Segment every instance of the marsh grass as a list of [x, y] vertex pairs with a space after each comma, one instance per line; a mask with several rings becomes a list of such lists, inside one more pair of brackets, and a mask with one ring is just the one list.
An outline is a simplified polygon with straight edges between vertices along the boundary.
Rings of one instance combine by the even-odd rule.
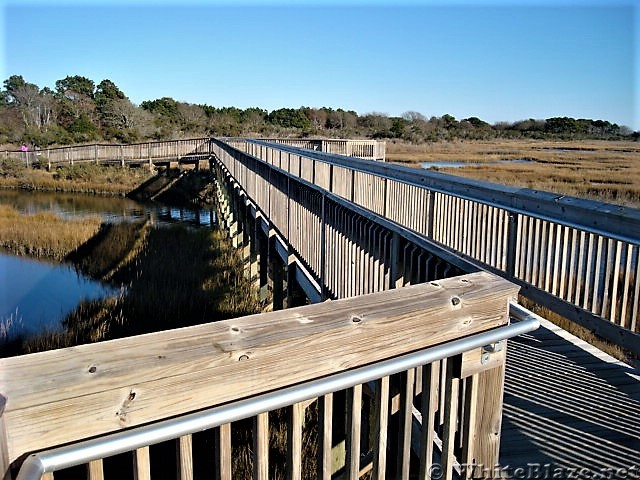
[[[435, 161], [445, 162], [450, 161], [482, 164], [455, 168], [441, 168], [445, 173], [507, 185], [523, 187], [635, 207], [640, 207], [640, 144], [636, 142], [590, 141], [579, 142], [575, 141], [559, 142], [528, 140], [516, 140], [512, 141], [497, 140], [493, 141], [471, 141], [441, 142], [417, 145], [391, 142], [387, 144], [387, 161], [418, 167], [420, 162]], [[491, 163], [504, 160], [530, 160], [532, 163]]]
[[[31, 337], [17, 336], [11, 347], [3, 349], [5, 356], [59, 348], [192, 325], [256, 313], [260, 310], [256, 292], [243, 275], [242, 260], [222, 231], [217, 230], [193, 229], [180, 225], [163, 228], [152, 228], [145, 222], [105, 225], [89, 240], [66, 257], [83, 273], [121, 288], [120, 295], [106, 299], [85, 301], [65, 317], [60, 330], [50, 330]], [[30, 251], [42, 251], [32, 248], [26, 248]]]
[[62, 166], [51, 172], [47, 171], [43, 168], [29, 168], [22, 162], [10, 158], [0, 160], [0, 186], [4, 187], [43, 191], [58, 191], [82, 193], [120, 195], [124, 196], [152, 177], [153, 173], [149, 168], [134, 168], [111, 165], [100, 165], [89, 163]]
[[70, 220], [61, 218], [52, 213], [38, 213], [31, 215], [22, 215], [12, 207], [0, 204], [0, 248], [16, 255], [23, 255], [58, 260], [62, 260], [90, 239], [98, 232], [101, 222], [100, 217], [94, 216]]

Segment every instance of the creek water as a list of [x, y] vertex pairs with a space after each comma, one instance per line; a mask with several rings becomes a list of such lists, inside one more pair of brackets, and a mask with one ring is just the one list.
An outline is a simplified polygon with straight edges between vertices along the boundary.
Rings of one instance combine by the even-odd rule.
[[37, 260], [0, 253], [0, 317], [10, 334], [33, 333], [46, 329], [56, 330], [66, 315], [70, 312], [84, 299], [88, 300], [117, 295], [119, 290], [88, 278], [78, 273], [71, 265], [49, 263]]
[[214, 208], [205, 208], [169, 206], [157, 203], [141, 203], [124, 197], [106, 197], [90, 195], [62, 193], [30, 192], [11, 190], [0, 190], [0, 204], [10, 205], [22, 213], [29, 214], [45, 211], [54, 213], [64, 218], [75, 218], [98, 215], [102, 218], [103, 222], [112, 223], [149, 219], [158, 224], [184, 223], [195, 226], [214, 226], [217, 221]]
[[508, 159], [504, 160], [485, 162], [473, 162], [451, 161], [444, 161], [422, 162], [420, 164], [422, 168], [427, 169], [436, 168], [434, 169], [451, 168], [459, 168], [471, 166], [478, 166], [498, 164], [511, 163], [534, 163], [534, 161], [526, 159]]
[[[22, 333], [26, 334], [35, 333], [44, 329], [57, 329], [66, 315], [74, 310], [82, 300], [90, 300], [116, 295], [121, 291], [86, 277], [76, 271], [72, 265], [49, 262], [0, 253], [0, 338]], [[75, 218], [98, 214], [105, 223], [113, 223], [149, 219], [157, 226], [179, 223], [195, 226], [212, 227], [217, 221], [214, 209], [202, 209], [168, 206], [160, 204], [143, 204], [126, 198], [71, 194], [58, 194], [7, 190], [0, 192], [0, 204], [10, 205], [22, 213], [29, 214], [45, 211], [51, 212], [65, 218]]]

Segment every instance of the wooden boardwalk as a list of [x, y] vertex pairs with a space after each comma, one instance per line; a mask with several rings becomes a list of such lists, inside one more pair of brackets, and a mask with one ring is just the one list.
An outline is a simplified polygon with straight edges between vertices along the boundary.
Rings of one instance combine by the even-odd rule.
[[[558, 469], [587, 469], [591, 472], [613, 473], [611, 478], [638, 478], [640, 471], [640, 371], [626, 365], [551, 323], [545, 320], [538, 330], [511, 340], [508, 347], [500, 462], [502, 466], [510, 466], [509, 470], [529, 464], [549, 464]], [[627, 476], [621, 470], [635, 468], [633, 475]]]

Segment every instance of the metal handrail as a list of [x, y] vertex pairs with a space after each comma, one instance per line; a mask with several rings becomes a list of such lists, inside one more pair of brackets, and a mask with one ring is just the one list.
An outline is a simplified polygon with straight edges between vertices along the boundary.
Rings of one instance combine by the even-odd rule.
[[246, 418], [268, 411], [287, 406], [394, 374], [520, 335], [539, 328], [541, 317], [511, 301], [510, 306], [510, 316], [518, 321], [511, 324], [380, 362], [224, 405], [160, 422], [33, 454], [26, 458], [19, 471], [17, 480], [39, 480], [44, 473], [87, 463], [91, 461], [135, 450], [142, 447], [158, 443]]

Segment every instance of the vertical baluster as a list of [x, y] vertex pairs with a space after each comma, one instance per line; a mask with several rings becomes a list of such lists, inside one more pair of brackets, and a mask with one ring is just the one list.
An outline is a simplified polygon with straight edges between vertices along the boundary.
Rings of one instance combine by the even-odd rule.
[[347, 395], [347, 404], [348, 426], [346, 445], [346, 467], [349, 479], [354, 480], [359, 478], [360, 462], [360, 454], [361, 440], [360, 436], [361, 428], [362, 392], [362, 385], [357, 385], [348, 390]]
[[438, 397], [437, 393], [439, 376], [439, 362], [434, 362], [422, 367], [423, 372], [422, 377], [422, 394], [420, 411], [422, 418], [422, 442], [420, 448], [420, 467], [419, 478], [423, 480], [431, 479], [433, 459], [433, 447], [435, 431], [435, 415], [438, 405]]
[[535, 222], [534, 247], [533, 256], [532, 275], [531, 284], [538, 286], [538, 276], [539, 268], [540, 252], [541, 244], [540, 246], [541, 234], [541, 224], [545, 223], [536, 217]]
[[592, 300], [592, 294], [590, 288], [591, 279], [592, 271], [595, 270], [595, 266], [593, 264], [593, 260], [592, 256], [593, 252], [594, 234], [590, 233], [589, 232], [588, 237], [587, 257], [586, 257], [584, 277], [585, 278], [584, 289], [584, 293], [582, 305], [582, 308], [587, 309], [590, 301]]
[[526, 227], [526, 236], [524, 233], [522, 237], [523, 246], [522, 250], [523, 254], [523, 274], [522, 278], [526, 281], [530, 282], [531, 274], [531, 268], [532, 256], [531, 251], [533, 244], [533, 218], [529, 216], [523, 222], [523, 227]]
[[629, 298], [630, 282], [632, 271], [632, 266], [633, 244], [627, 244], [626, 255], [626, 264], [624, 270], [624, 277], [621, 309], [620, 316], [620, 320], [619, 324], [624, 328], [629, 328], [626, 323], [627, 317], [627, 313], [629, 309], [629, 304], [628, 306]]
[[[557, 290], [558, 281], [561, 274], [559, 270], [560, 265], [561, 225], [553, 223], [550, 223], [549, 228], [549, 239], [553, 238], [554, 230], [555, 228], [555, 242], [550, 242], [549, 255], [547, 262], [547, 271], [546, 273], [544, 289], [555, 294]], [[553, 280], [550, 284], [551, 266], [551, 257], [553, 256], [553, 267], [552, 271], [553, 275]], [[552, 251], [553, 255], [550, 255]]]
[[640, 298], [640, 252], [636, 247], [636, 267], [634, 283], [635, 285], [633, 299], [634, 297], [633, 306], [631, 312], [630, 331], [637, 332]]
[[[475, 452], [474, 451], [475, 444], [478, 402], [478, 375], [474, 374], [466, 380], [466, 385], [464, 401], [464, 433], [461, 435], [463, 443], [462, 454], [462, 463], [469, 465], [473, 464]], [[471, 478], [473, 471], [467, 468], [462, 474], [463, 478]]]
[[568, 277], [567, 266], [567, 262], [570, 262], [573, 256], [573, 251], [569, 251], [568, 246], [569, 237], [571, 233], [571, 229], [567, 226], [563, 226], [563, 242], [561, 264], [560, 262], [561, 274], [559, 292], [555, 294], [561, 298], [567, 298], [566, 293], [566, 288], [567, 280], [571, 281]]
[[574, 289], [577, 289], [577, 277], [580, 276], [576, 274], [576, 269], [577, 257], [581, 251], [578, 253], [577, 248], [578, 230], [574, 229], [571, 229], [571, 243], [569, 273], [568, 283], [568, 287], [566, 299], [570, 302], [577, 303], [573, 301], [574, 295]]
[[489, 242], [487, 225], [488, 211], [489, 207], [485, 204], [479, 204], [478, 206], [477, 223], [476, 223], [478, 231], [476, 251], [475, 258], [487, 264], [487, 257], [486, 252], [487, 248], [486, 243]]
[[231, 424], [227, 423], [216, 428], [215, 433], [214, 447], [215, 467], [215, 480], [231, 480], [231, 460], [232, 456], [231, 437]]
[[606, 245], [606, 257], [603, 261], [606, 265], [603, 286], [604, 291], [602, 304], [601, 317], [612, 319], [613, 308], [611, 308], [613, 299], [611, 295], [612, 271], [612, 267], [616, 260], [615, 257], [612, 261], [613, 254], [614, 240], [609, 238]]
[[329, 393], [319, 399], [319, 432], [318, 434], [320, 443], [318, 465], [318, 470], [317, 479], [330, 480], [332, 472], [332, 434], [333, 398], [333, 394]]
[[[603, 306], [602, 298], [599, 294], [600, 284], [600, 276], [603, 270], [602, 259], [603, 241], [603, 237], [598, 235], [597, 240], [596, 259], [594, 267], [595, 273], [593, 288], [593, 297], [592, 312], [598, 315], [602, 314], [602, 304]], [[606, 292], [606, 283], [604, 288]]]
[[254, 480], [268, 480], [269, 472], [269, 428], [268, 411], [257, 415], [254, 419], [253, 431], [254, 469]]
[[151, 476], [150, 471], [150, 450], [148, 446], [136, 449], [133, 453], [133, 466], [134, 480], [150, 480]]
[[103, 459], [95, 459], [97, 460], [90, 461], [87, 465], [87, 476], [89, 480], [103, 480], [104, 476], [103, 463]]
[[453, 477], [453, 472], [455, 459], [454, 456], [454, 449], [458, 407], [459, 381], [453, 374], [453, 369], [454, 363], [452, 359], [448, 359], [445, 371], [445, 380], [444, 385], [445, 389], [444, 396], [446, 400], [444, 407], [444, 423], [442, 453], [442, 468], [443, 480], [451, 480]]
[[288, 478], [291, 480], [300, 480], [302, 477], [302, 435], [304, 416], [304, 406], [301, 402], [288, 407], [287, 438], [288, 449], [287, 454], [287, 462]]
[[445, 390], [446, 380], [447, 364], [451, 362], [445, 358], [439, 362], [439, 370], [438, 372], [439, 376], [438, 403], [439, 401], [438, 410], [438, 425], [441, 427], [445, 422], [445, 407], [446, 399]]
[[586, 247], [587, 236], [583, 229], [580, 232], [580, 237], [578, 241], [578, 247], [579, 251], [578, 256], [578, 263], [576, 266], [576, 289], [573, 301], [576, 305], [581, 305], [582, 303], [580, 299], [582, 295], [582, 288], [586, 279], [587, 273], [589, 270], [589, 266], [584, 264], [584, 258]]
[[373, 478], [381, 480], [386, 478], [387, 443], [388, 433], [389, 403], [389, 376], [382, 378], [376, 382], [375, 411], [375, 418], [374, 457], [374, 467]]
[[177, 457], [178, 480], [193, 480], [193, 468], [192, 445], [192, 435], [186, 435], [179, 438], [177, 452]]
[[500, 241], [502, 234], [502, 211], [495, 207], [487, 206], [488, 218], [486, 226], [485, 234], [489, 243], [487, 247], [487, 255], [486, 263], [499, 269], [500, 260], [503, 254]]
[[438, 217], [440, 221], [442, 234], [441, 240], [442, 244], [449, 245], [449, 240], [450, 220], [450, 196], [445, 194], [441, 194], [442, 200], [442, 217]]
[[401, 409], [401, 427], [399, 443], [401, 447], [398, 465], [398, 478], [407, 479], [409, 476], [411, 449], [411, 441], [413, 414], [413, 404], [415, 377], [415, 369], [410, 369], [402, 375], [404, 382], [404, 391], [401, 397], [402, 402]]
[[617, 318], [618, 310], [618, 290], [620, 271], [620, 265], [622, 261], [622, 242], [616, 240], [615, 244], [614, 267], [612, 282], [611, 306], [609, 319], [615, 324], [618, 324]]

